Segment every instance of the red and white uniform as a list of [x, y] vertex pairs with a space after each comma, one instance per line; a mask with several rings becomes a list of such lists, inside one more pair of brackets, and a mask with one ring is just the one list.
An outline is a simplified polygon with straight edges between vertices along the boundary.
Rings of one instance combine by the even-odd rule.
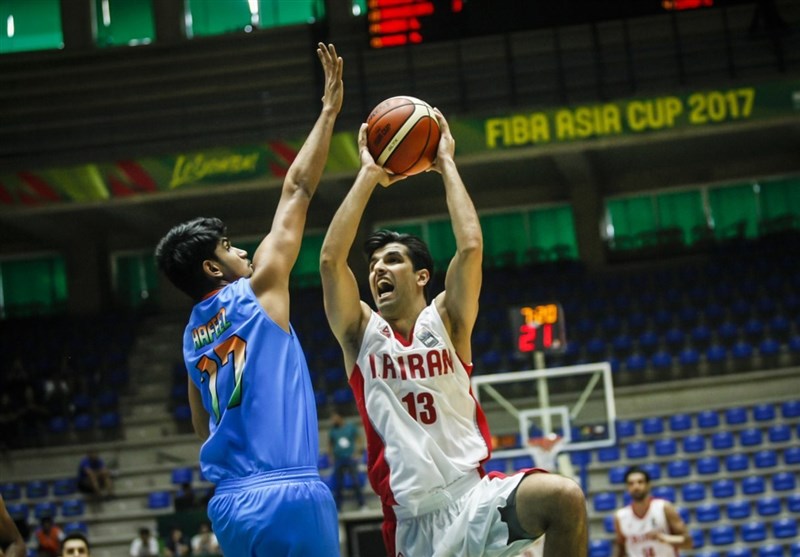
[[[517, 555], [529, 540], [507, 546], [508, 530], [497, 510], [521, 479], [521, 474], [507, 478], [485, 477], [480, 464], [490, 456], [489, 431], [483, 412], [472, 395], [470, 381], [471, 365], [460, 361], [434, 303], [420, 312], [409, 339], [400, 338], [379, 314], [372, 312], [350, 381], [365, 428], [367, 439], [369, 480], [384, 504], [384, 538], [390, 555], [408, 557], [425, 556]], [[484, 551], [493, 545], [498, 551]]]
[[677, 549], [672, 545], [648, 538], [648, 534], [659, 533], [671, 534], [664, 508], [666, 501], [658, 498], [651, 498], [644, 516], [638, 516], [631, 505], [626, 506], [616, 511], [616, 517], [621, 535], [624, 537], [625, 549], [625, 555], [629, 557], [675, 557], [679, 554]]

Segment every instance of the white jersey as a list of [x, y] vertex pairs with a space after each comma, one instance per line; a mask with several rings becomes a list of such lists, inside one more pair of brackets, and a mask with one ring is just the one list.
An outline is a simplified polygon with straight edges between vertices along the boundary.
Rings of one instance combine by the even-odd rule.
[[678, 550], [672, 545], [655, 540], [647, 539], [648, 534], [661, 532], [670, 535], [670, 530], [664, 509], [666, 501], [658, 498], [651, 498], [647, 510], [643, 516], [638, 516], [634, 511], [631, 505], [626, 506], [616, 511], [616, 517], [620, 531], [625, 540], [625, 556], [630, 557], [674, 557], [678, 556]]
[[406, 517], [427, 513], [431, 494], [448, 487], [469, 474], [482, 475], [481, 463], [489, 457], [489, 433], [483, 413], [472, 395], [470, 380], [471, 365], [460, 361], [434, 303], [420, 312], [409, 339], [401, 338], [393, 332], [387, 321], [374, 311], [370, 317], [350, 381], [365, 427], [368, 449], [368, 466], [370, 482], [386, 507], [392, 507]]

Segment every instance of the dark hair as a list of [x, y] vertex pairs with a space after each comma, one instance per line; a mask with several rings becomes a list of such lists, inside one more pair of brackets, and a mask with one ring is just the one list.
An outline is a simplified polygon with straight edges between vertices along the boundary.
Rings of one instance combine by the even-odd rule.
[[64, 547], [67, 542], [73, 540], [78, 540], [83, 541], [89, 551], [91, 550], [91, 548], [88, 539], [82, 532], [78, 531], [73, 531], [66, 535], [61, 542], [61, 551], [63, 554]]
[[155, 250], [155, 256], [158, 267], [175, 286], [195, 300], [199, 300], [216, 286], [203, 272], [202, 261], [214, 258], [214, 252], [220, 240], [226, 236], [226, 227], [220, 219], [200, 217], [174, 226], [160, 241]]
[[407, 248], [414, 272], [423, 269], [428, 270], [431, 278], [425, 286], [424, 291], [426, 301], [429, 301], [429, 291], [432, 280], [434, 269], [434, 263], [427, 244], [421, 239], [415, 235], [382, 229], [372, 233], [364, 243], [364, 252], [369, 261], [375, 251], [390, 243], [399, 243], [403, 245]]
[[624, 478], [625, 483], [627, 483], [629, 476], [636, 473], [643, 475], [646, 483], [650, 483], [651, 480], [648, 472], [642, 468], [638, 466], [632, 466], [627, 469], [625, 473]]

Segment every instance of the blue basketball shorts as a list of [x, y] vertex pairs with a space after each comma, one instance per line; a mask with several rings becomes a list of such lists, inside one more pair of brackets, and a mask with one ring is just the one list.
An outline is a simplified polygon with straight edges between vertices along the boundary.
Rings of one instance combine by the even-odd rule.
[[315, 466], [272, 471], [239, 479], [224, 480], [218, 484], [208, 508], [208, 514], [223, 553], [235, 557], [336, 557], [340, 555], [337, 511], [330, 489], [322, 481]]

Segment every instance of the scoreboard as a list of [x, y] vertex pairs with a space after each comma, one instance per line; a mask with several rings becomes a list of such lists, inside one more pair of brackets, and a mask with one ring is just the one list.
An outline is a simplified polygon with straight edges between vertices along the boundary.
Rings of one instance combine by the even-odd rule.
[[719, 4], [749, 3], [753, 0], [658, 0], [367, 0], [367, 17], [370, 46], [374, 48], [383, 48], [417, 44], [428, 42], [547, 27], [579, 24], [594, 21], [673, 13], [687, 10], [714, 9]]

